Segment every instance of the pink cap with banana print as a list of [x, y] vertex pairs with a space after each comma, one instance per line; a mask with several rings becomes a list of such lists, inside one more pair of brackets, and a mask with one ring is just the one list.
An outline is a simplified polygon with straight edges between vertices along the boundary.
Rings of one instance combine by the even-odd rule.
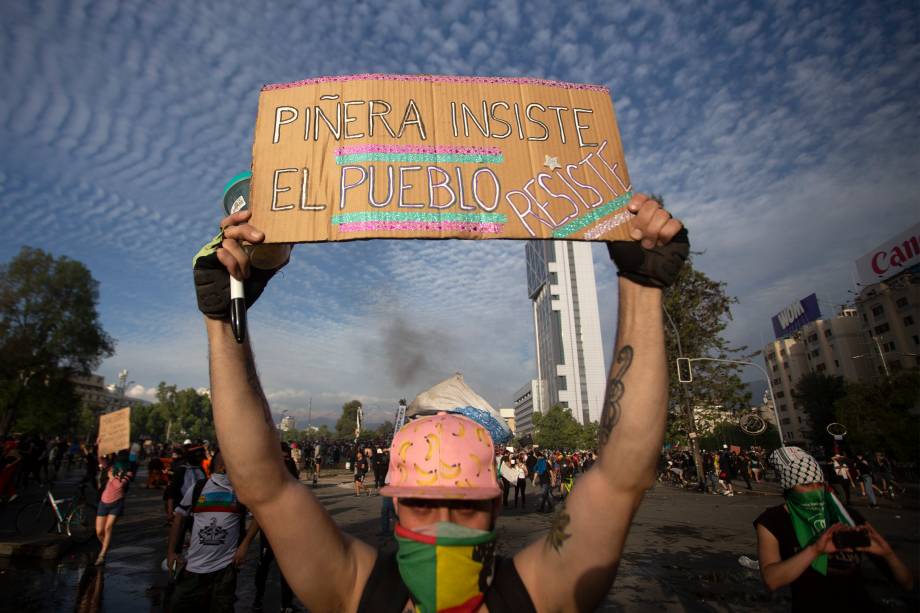
[[387, 484], [380, 491], [381, 495], [402, 498], [453, 499], [485, 500], [497, 497], [500, 493], [495, 474], [493, 442], [488, 432], [483, 426], [468, 418], [457, 414], [441, 413], [412, 420], [396, 434], [391, 447]]

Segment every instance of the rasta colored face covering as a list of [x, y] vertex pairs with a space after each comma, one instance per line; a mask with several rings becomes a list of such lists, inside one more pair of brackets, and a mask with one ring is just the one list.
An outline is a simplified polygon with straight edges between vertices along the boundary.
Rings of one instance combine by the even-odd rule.
[[476, 610], [482, 602], [486, 590], [491, 582], [494, 569], [494, 553], [496, 533], [460, 526], [451, 522], [440, 522], [411, 531], [397, 524], [395, 534], [398, 545], [397, 562], [400, 575], [411, 593], [417, 611], [421, 613], [435, 613], [439, 612], [464, 613]]

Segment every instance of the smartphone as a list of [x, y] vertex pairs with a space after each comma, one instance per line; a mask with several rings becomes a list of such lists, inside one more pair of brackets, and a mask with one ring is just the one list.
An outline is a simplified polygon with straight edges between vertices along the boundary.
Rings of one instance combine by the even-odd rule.
[[834, 545], [839, 549], [853, 549], [861, 547], [868, 547], [870, 544], [870, 539], [868, 533], [864, 530], [853, 528], [855, 529], [842, 530], [833, 534], [833, 539]]

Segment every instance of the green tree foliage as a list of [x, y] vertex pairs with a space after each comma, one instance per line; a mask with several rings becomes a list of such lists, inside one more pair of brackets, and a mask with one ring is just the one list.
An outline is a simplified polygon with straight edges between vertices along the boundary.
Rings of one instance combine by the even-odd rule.
[[384, 440], [389, 441], [393, 435], [394, 430], [394, 426], [393, 422], [387, 420], [377, 428], [374, 432], [374, 437], [380, 439]]
[[[884, 451], [901, 461], [918, 462], [920, 453], [917, 443], [920, 438], [920, 416], [917, 411], [920, 400], [920, 373], [916, 370], [898, 373], [893, 377], [871, 384], [850, 383], [845, 386], [845, 395], [836, 400], [834, 408], [834, 419], [848, 428], [844, 443], [854, 452]], [[827, 446], [831, 444], [829, 436], [820, 442]]]
[[361, 402], [357, 400], [353, 400], [344, 404], [342, 408], [342, 415], [338, 420], [335, 427], [335, 437], [340, 440], [353, 440], [355, 433], [358, 408], [362, 406]]
[[[679, 384], [676, 368], [677, 357], [732, 359], [746, 359], [751, 357], [743, 354], [747, 347], [731, 347], [722, 334], [732, 319], [731, 307], [739, 301], [725, 292], [725, 283], [712, 280], [703, 272], [693, 267], [692, 256], [683, 268], [676, 282], [664, 292], [664, 305], [673, 323], [673, 327], [665, 316], [666, 351], [669, 368], [669, 394], [671, 407], [666, 438], [668, 442], [686, 444], [688, 431], [687, 408], [690, 404], [719, 406], [732, 411], [747, 409], [750, 403], [750, 396], [739, 376], [742, 366], [706, 361], [693, 362], [693, 383]], [[679, 332], [680, 350], [674, 328]]]
[[[557, 404], [544, 414], [533, 412], [534, 436], [534, 443], [545, 449], [567, 449], [574, 450], [580, 448], [583, 436], [582, 429], [569, 410], [563, 408]], [[592, 447], [596, 445], [596, 438], [591, 443]]]
[[199, 392], [192, 388], [178, 390], [176, 386], [161, 382], [157, 389], [157, 400], [152, 404], [140, 407], [132, 408], [132, 435], [148, 434], [158, 441], [180, 441], [186, 438], [216, 441], [210, 398], [207, 394]]
[[578, 448], [584, 450], [596, 450], [597, 446], [599, 427], [598, 422], [589, 422], [583, 426], [580, 426], [580, 435], [578, 443]]
[[828, 435], [825, 429], [829, 424], [836, 421], [835, 408], [835, 403], [842, 398], [847, 395], [847, 388], [843, 377], [812, 372], [804, 375], [795, 386], [794, 395], [795, 400], [804, 410], [808, 416], [811, 428], [812, 443], [818, 445], [826, 444]]
[[58, 376], [50, 376], [40, 381], [34, 381], [22, 390], [19, 400], [19, 409], [14, 426], [14, 431], [47, 435], [56, 435], [66, 432], [81, 433], [79, 428], [80, 402], [79, 398], [74, 392], [72, 384], [59, 373]]
[[[11, 261], [0, 266], [0, 404], [0, 434], [7, 433], [16, 420], [19, 412], [40, 411], [60, 425], [71, 421], [76, 408], [70, 400], [71, 393], [61, 383], [74, 373], [89, 373], [106, 357], [112, 354], [115, 343], [102, 328], [97, 312], [98, 284], [83, 263], [64, 257], [57, 258], [39, 249], [24, 246]], [[56, 405], [64, 417], [46, 415]], [[23, 425], [36, 424], [36, 418], [26, 416]]]
[[768, 422], [767, 429], [760, 435], [750, 435], [741, 430], [738, 423], [734, 421], [724, 421], [715, 424], [712, 432], [700, 436], [699, 443], [701, 449], [711, 451], [722, 449], [723, 444], [739, 446], [743, 449], [748, 449], [753, 446], [761, 447], [769, 452], [779, 446], [779, 438], [776, 427]]

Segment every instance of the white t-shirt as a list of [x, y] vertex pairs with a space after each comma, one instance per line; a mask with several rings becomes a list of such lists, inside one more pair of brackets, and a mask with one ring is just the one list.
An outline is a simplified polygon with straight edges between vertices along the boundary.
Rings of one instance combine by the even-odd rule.
[[187, 554], [186, 571], [200, 574], [213, 572], [227, 567], [230, 563], [241, 539], [240, 531], [244, 528], [244, 516], [241, 510], [245, 509], [239, 502], [227, 476], [223, 474], [215, 473], [207, 481], [195, 506], [195, 512], [191, 513], [194, 488], [189, 488], [175, 512], [181, 516], [193, 515], [193, 523], [190, 544]]

